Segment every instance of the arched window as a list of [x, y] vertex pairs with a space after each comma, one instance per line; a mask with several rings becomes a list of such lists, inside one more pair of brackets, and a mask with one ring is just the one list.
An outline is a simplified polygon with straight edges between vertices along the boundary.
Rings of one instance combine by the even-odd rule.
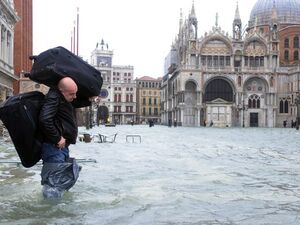
[[250, 66], [247, 64], [249, 64], [248, 61], [249, 63], [249, 59], [248, 56], [245, 56], [244, 59], [244, 65], [246, 66]]
[[280, 102], [279, 113], [288, 113], [289, 109], [288, 108], [288, 100], [286, 99], [281, 99]]
[[294, 59], [295, 61], [299, 60], [299, 53], [296, 49], [296, 51], [294, 51]]
[[255, 67], [259, 67], [259, 57], [255, 57]]
[[284, 107], [283, 100], [280, 100], [280, 105], [279, 109], [280, 107], [279, 111], [280, 113], [284, 113]]
[[226, 66], [230, 66], [230, 56], [226, 56]]
[[289, 48], [289, 39], [287, 37], [284, 41], [284, 46], [285, 48]]
[[248, 100], [248, 108], [256, 109], [260, 108], [260, 98], [259, 96], [254, 94], [255, 95], [251, 95]]
[[300, 37], [296, 36], [294, 38], [294, 48], [299, 48], [299, 38]]
[[133, 102], [133, 95], [131, 93], [130, 98], [130, 102]]
[[233, 101], [233, 90], [230, 84], [226, 81], [222, 79], [216, 79], [212, 81], [207, 85], [205, 93], [205, 101], [211, 101], [215, 99], [220, 98], [226, 101], [231, 102]]
[[252, 99], [249, 98], [248, 101], [248, 108], [252, 108]]
[[288, 113], [288, 101], [286, 99], [284, 102], [285, 106], [284, 104], [284, 113]]
[[208, 56], [207, 59], [207, 64], [210, 68], [212, 65], [212, 56]]
[[252, 56], [250, 56], [250, 66], [252, 67], [256, 66], [255, 65], [254, 57]]
[[272, 76], [270, 79], [270, 86], [273, 87], [274, 85], [274, 78]]
[[264, 65], [264, 57], [262, 55], [260, 58], [260, 66], [263, 67]]
[[238, 85], [240, 88], [241, 84], [241, 76], [238, 76]]
[[286, 50], [284, 52], [284, 60], [287, 61], [289, 60], [289, 52], [290, 51]]

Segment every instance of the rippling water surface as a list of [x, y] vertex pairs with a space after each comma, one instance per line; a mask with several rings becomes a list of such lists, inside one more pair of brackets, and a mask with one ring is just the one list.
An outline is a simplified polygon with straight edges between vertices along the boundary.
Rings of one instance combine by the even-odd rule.
[[[74, 187], [59, 201], [44, 200], [41, 193], [40, 176], [41, 166], [37, 165], [29, 169], [11, 164], [0, 164], [0, 224], [62, 224], [149, 225], [167, 225], [226, 224], [251, 225], [266, 224], [300, 225], [300, 132], [293, 129], [231, 128], [220, 129], [216, 128], [170, 128], [163, 126], [122, 126], [114, 127], [98, 127], [88, 131], [94, 133], [112, 134], [118, 132], [116, 143], [88, 143], [80, 142], [70, 147], [71, 155], [81, 159], [86, 158], [96, 159], [98, 163], [80, 163], [83, 167], [78, 180]], [[0, 160], [18, 160], [14, 149], [2, 141], [0, 152]], [[127, 134], [140, 134], [143, 142], [126, 142]]]

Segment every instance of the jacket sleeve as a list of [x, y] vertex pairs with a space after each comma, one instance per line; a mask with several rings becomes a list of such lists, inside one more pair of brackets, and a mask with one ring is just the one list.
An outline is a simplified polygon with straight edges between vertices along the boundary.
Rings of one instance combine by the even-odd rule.
[[55, 94], [53, 96], [53, 93], [49, 95], [49, 92], [48, 94], [45, 98], [43, 106], [40, 112], [39, 119], [40, 127], [43, 132], [46, 139], [47, 140], [54, 144], [58, 143], [61, 137], [59, 129], [57, 126], [57, 121], [55, 118], [60, 102], [60, 100], [59, 95]]
[[72, 104], [74, 108], [79, 108], [86, 107], [91, 105], [91, 103], [87, 98], [85, 99], [80, 99], [76, 98], [76, 99], [72, 101]]

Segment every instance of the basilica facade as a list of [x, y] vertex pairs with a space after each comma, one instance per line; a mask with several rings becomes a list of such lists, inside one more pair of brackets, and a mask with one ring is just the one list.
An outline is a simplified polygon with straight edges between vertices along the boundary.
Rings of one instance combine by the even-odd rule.
[[238, 6], [233, 10], [232, 31], [227, 33], [221, 29], [216, 18], [215, 24], [211, 31], [202, 35], [198, 35], [198, 22], [193, 4], [188, 19], [183, 20], [181, 15], [179, 31], [169, 53], [165, 61], [165, 74], [163, 78], [161, 93], [161, 119], [163, 124], [168, 124], [173, 121], [177, 121], [177, 125], [188, 126], [244, 127], [282, 127], [285, 122], [289, 127], [297, 120], [297, 104], [299, 92], [300, 80], [299, 54], [300, 48], [299, 40], [300, 36], [300, 2], [296, 0], [258, 0], [252, 9], [248, 23], [247, 28], [243, 29]]

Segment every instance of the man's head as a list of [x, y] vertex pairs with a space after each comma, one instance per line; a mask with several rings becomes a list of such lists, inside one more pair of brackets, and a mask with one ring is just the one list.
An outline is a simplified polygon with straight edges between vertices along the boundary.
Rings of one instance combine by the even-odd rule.
[[69, 77], [64, 77], [59, 81], [58, 86], [59, 91], [61, 92], [64, 97], [66, 101], [71, 102], [75, 99], [76, 99], [76, 94], [78, 90], [78, 88], [74, 80]]

